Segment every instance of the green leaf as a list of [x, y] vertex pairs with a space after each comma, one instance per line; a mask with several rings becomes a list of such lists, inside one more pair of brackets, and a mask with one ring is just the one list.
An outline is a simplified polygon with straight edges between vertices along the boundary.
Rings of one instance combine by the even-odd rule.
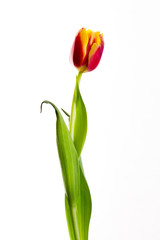
[[72, 203], [72, 205], [76, 205], [77, 199], [79, 198], [80, 192], [80, 170], [77, 152], [74, 145], [69, 131], [63, 119], [61, 114], [56, 106], [52, 103], [48, 101], [43, 101], [41, 104], [41, 111], [42, 109], [42, 105], [45, 103], [51, 104], [55, 110], [57, 119], [56, 126], [57, 145], [59, 156], [62, 172], [66, 194], [70, 203]]
[[74, 228], [73, 226], [74, 226], [72, 217], [72, 213], [70, 207], [70, 206], [67, 195], [65, 193], [65, 208], [67, 221], [68, 227], [70, 238], [72, 240], [76, 240]]
[[62, 107], [61, 109], [68, 118], [70, 121], [70, 116]]
[[[86, 109], [81, 96], [79, 89], [78, 81], [77, 81], [73, 100], [71, 117], [70, 121], [72, 122], [70, 126], [72, 130], [70, 135], [70, 133], [57, 107], [52, 103], [48, 101], [42, 102], [41, 107], [43, 103], [47, 103], [51, 104], [54, 108], [56, 113], [57, 119], [56, 127], [57, 137], [57, 144], [58, 150], [61, 166], [64, 183], [66, 191], [65, 200], [65, 207], [68, 226], [70, 237], [71, 240], [88, 240], [88, 232], [92, 206], [90, 193], [88, 185], [85, 178], [82, 163], [80, 156], [85, 141], [87, 129], [87, 118]], [[72, 134], [73, 139], [72, 141], [71, 135]]]
[[88, 185], [84, 176], [83, 170], [82, 169], [80, 165], [80, 197], [78, 201], [77, 202], [76, 206], [72, 206], [69, 202], [67, 198], [67, 196], [65, 196], [65, 204], [66, 214], [69, 232], [70, 234], [70, 239], [72, 240], [77, 239], [75, 240], [88, 240], [88, 235], [89, 225], [91, 214], [91, 206], [92, 208], [91, 198], [89, 190]]
[[80, 93], [78, 80], [79, 76], [78, 74], [76, 81], [76, 84], [73, 98], [72, 105], [70, 121], [70, 132], [76, 149], [78, 154], [78, 156], [80, 156], [86, 138], [87, 130], [87, 114], [85, 106], [82, 98]]
[[[88, 185], [86, 180], [84, 174], [82, 167], [82, 165], [81, 164], [80, 171], [80, 181], [81, 199], [78, 205], [77, 204], [78, 213], [80, 224], [80, 239], [84, 240], [88, 240], [88, 238], [89, 224], [91, 215], [92, 205], [91, 197]], [[81, 163], [81, 158], [80, 161]]]

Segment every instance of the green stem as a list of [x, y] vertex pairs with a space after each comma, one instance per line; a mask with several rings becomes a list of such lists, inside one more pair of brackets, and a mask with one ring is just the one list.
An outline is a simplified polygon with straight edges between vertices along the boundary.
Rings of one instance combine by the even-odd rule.
[[[75, 104], [76, 94], [76, 86], [74, 92], [73, 97], [71, 110], [70, 121], [70, 132], [73, 140], [74, 123], [74, 120], [76, 108]], [[82, 71], [81, 73], [80, 71], [76, 77], [76, 82], [77, 80], [79, 86], [80, 82], [82, 75]]]
[[82, 72], [79, 72], [76, 78], [76, 79], [78, 82], [79, 85], [80, 83], [80, 81], [82, 76]]

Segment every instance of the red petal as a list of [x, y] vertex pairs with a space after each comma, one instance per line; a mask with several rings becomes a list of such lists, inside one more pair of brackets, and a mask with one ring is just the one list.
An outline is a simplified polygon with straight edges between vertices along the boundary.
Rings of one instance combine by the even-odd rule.
[[88, 62], [87, 71], [91, 71], [95, 69], [98, 65], [100, 61], [103, 51], [104, 47], [104, 41], [102, 41], [100, 46], [96, 43], [93, 44], [89, 53], [88, 60]]
[[77, 35], [75, 39], [74, 45], [73, 48], [73, 62], [76, 67], [80, 67], [84, 65], [84, 60], [86, 55], [86, 51], [88, 42], [88, 37], [86, 31], [86, 29], [84, 28], [80, 30]]

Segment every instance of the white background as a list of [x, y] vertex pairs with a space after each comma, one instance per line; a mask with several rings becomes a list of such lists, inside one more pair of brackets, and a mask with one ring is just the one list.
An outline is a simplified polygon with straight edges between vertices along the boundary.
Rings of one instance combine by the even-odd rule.
[[102, 59], [97, 69], [93, 72], [84, 74], [81, 83], [81, 91], [88, 113], [88, 133], [82, 156], [86, 177], [91, 191], [93, 206], [89, 239], [94, 240], [160, 240], [160, 234], [160, 27], [159, 0], [106, 0], [56, 1], [16, 0], [12, 1], [1, 0], [0, 7], [0, 240], [7, 240], [54, 240], [69, 240], [64, 207], [64, 190], [56, 144], [56, 132], [55, 127], [56, 119], [54, 111], [49, 105], [45, 105], [40, 115], [40, 102], [46, 99], [54, 102], [59, 108], [63, 107], [66, 111], [70, 112], [72, 98], [77, 71], [69, 62], [70, 49], [76, 33], [82, 27], [103, 32], [105, 41], [105, 48]]

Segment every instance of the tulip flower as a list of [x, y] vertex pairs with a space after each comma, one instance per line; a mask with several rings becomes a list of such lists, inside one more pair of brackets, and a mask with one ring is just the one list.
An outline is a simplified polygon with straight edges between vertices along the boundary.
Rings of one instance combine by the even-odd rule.
[[71, 53], [71, 60], [76, 68], [77, 68], [79, 72], [87, 72], [91, 71], [95, 69], [99, 63], [103, 52], [104, 46], [104, 44], [103, 35], [99, 33], [101, 32], [94, 32], [90, 30], [86, 30], [85, 28], [81, 28], [75, 38]]

